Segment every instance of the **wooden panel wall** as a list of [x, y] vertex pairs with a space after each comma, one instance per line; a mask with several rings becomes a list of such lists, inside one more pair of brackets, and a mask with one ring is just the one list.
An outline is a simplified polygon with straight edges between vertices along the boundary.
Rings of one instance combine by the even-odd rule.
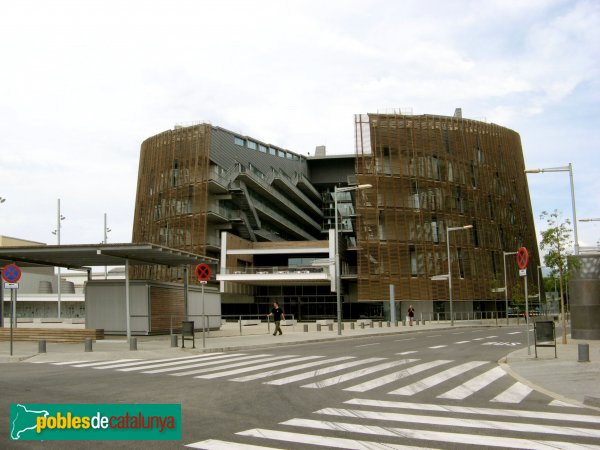
[[[170, 130], [152, 137], [143, 142], [141, 148], [132, 240], [136, 242], [148, 242], [175, 248], [198, 254], [206, 254], [206, 242], [209, 162], [209, 155], [211, 127], [206, 124]], [[164, 281], [182, 281], [182, 269], [162, 266], [139, 266], [131, 269], [131, 277], [137, 279], [154, 279]], [[192, 283], [197, 283], [195, 278], [191, 272], [188, 279]]]
[[[533, 274], [539, 262], [534, 225], [519, 134], [513, 131], [493, 124], [451, 117], [432, 116], [370, 115], [357, 118], [356, 130], [364, 130], [367, 119], [371, 139], [366, 143], [357, 138], [356, 168], [359, 184], [372, 184], [374, 188], [361, 191], [357, 198], [357, 236], [359, 244], [358, 275], [358, 300], [389, 300], [389, 284], [395, 284], [398, 299], [423, 300], [448, 300], [448, 285], [447, 281], [432, 281], [429, 277], [447, 273], [446, 227], [473, 225], [473, 230], [451, 231], [450, 238], [453, 284], [453, 298], [459, 300], [484, 300], [503, 299], [505, 294], [493, 294], [491, 290], [504, 284], [502, 251], [516, 251], [521, 245], [530, 249]], [[514, 261], [507, 257], [509, 285], [515, 286], [517, 276]], [[411, 265], [411, 253], [415, 261]]]

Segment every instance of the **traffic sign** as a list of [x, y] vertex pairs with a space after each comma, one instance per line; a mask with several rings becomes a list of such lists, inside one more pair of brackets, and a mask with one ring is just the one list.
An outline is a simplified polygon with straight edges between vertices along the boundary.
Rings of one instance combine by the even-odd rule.
[[4, 288], [7, 289], [17, 289], [19, 288], [19, 284], [17, 283], [9, 283], [5, 282], [4, 284]]
[[516, 257], [517, 264], [520, 269], [524, 269], [526, 268], [528, 264], [529, 256], [527, 249], [524, 247], [520, 247], [517, 252]]
[[527, 276], [527, 269], [520, 269], [519, 271], [519, 275], [522, 277]]
[[17, 283], [21, 277], [21, 269], [17, 265], [13, 264], [8, 264], [2, 269], [2, 273], [1, 275], [4, 281], [8, 283]]
[[208, 281], [210, 278], [211, 274], [211, 270], [209, 265], [207, 264], [198, 264], [196, 267], [195, 272], [196, 276], [199, 281]]

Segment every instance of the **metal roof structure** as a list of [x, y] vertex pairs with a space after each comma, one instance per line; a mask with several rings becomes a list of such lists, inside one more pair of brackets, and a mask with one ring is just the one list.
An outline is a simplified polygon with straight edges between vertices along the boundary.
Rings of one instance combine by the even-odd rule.
[[67, 245], [32, 246], [0, 247], [0, 267], [13, 262], [21, 267], [30, 267], [53, 266], [74, 269], [86, 269], [93, 266], [115, 266], [125, 264], [126, 259], [130, 265], [155, 265], [178, 266], [195, 265], [200, 263], [217, 264], [216, 259], [175, 249], [148, 243], [126, 243], [122, 244], [89, 244]]

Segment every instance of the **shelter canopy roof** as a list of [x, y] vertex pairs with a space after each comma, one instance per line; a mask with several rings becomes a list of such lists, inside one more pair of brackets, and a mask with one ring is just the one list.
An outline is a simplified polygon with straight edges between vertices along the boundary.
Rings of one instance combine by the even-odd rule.
[[67, 245], [34, 246], [0, 247], [0, 265], [3, 266], [10, 263], [14, 263], [22, 267], [54, 266], [75, 269], [83, 269], [94, 266], [111, 266], [124, 265], [127, 259], [130, 265], [162, 265], [171, 266], [194, 265], [201, 263], [216, 264], [216, 259], [175, 249], [148, 243], [125, 243], [123, 244], [89, 244]]

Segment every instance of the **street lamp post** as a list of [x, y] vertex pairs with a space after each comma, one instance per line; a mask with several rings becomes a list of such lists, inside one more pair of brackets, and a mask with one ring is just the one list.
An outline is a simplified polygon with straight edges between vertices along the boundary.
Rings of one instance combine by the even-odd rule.
[[507, 325], [509, 325], [508, 306], [508, 296], [507, 281], [506, 260], [506, 256], [512, 255], [516, 255], [517, 252], [503, 252], [504, 277], [505, 284], [504, 282], [505, 301], [506, 315]]
[[334, 214], [335, 218], [334, 222], [335, 226], [335, 278], [337, 315], [338, 327], [338, 335], [342, 335], [342, 310], [340, 290], [341, 286], [341, 279], [339, 247], [338, 224], [338, 203], [337, 194], [341, 192], [346, 192], [372, 188], [372, 184], [364, 184], [355, 186], [340, 188], [334, 185]]
[[577, 255], [579, 254], [579, 247], [577, 225], [576, 211], [575, 196], [574, 188], [573, 171], [572, 165], [570, 162], [567, 166], [556, 167], [548, 168], [543, 168], [531, 169], [525, 170], [525, 173], [534, 173], [557, 172], [569, 172], [570, 178], [570, 183], [572, 206], [573, 221], [574, 239], [574, 254]]
[[[104, 237], [103, 244], [107, 244], [107, 233], [111, 231], [111, 229], [107, 227], [107, 215], [108, 214], [104, 213]], [[105, 281], [107, 278], [107, 266], [105, 266]]]
[[[60, 265], [57, 269], [57, 316], [60, 320], [61, 316], [61, 270]], [[61, 221], [65, 220], [65, 217], [61, 215], [60, 208], [60, 199], [58, 199], [57, 206], [57, 228], [51, 233], [57, 235], [57, 242], [60, 247], [61, 241], [61, 236], [60, 232], [61, 228]]]
[[448, 227], [446, 231], [447, 231], [447, 248], [448, 270], [449, 297], [450, 308], [450, 312], [451, 324], [452, 327], [454, 324], [453, 310], [452, 287], [451, 265], [450, 256], [450, 247], [449, 240], [450, 232], [453, 231], [463, 230], [473, 228], [473, 225], [466, 225], [459, 227]]
[[[0, 282], [0, 328], [4, 328], [4, 317], [3, 313], [4, 303], [4, 294], [3, 283]], [[4, 197], [0, 197], [0, 204], [4, 203], [6, 200]]]

